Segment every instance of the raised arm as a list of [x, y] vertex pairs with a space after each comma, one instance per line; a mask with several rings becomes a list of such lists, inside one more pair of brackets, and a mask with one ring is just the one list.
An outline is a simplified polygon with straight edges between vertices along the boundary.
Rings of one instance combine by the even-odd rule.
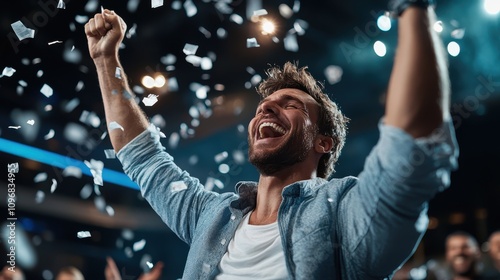
[[388, 89], [385, 123], [394, 126], [401, 128], [416, 138], [428, 135], [441, 124], [444, 118], [448, 118], [449, 90], [449, 80], [445, 52], [437, 33], [432, 28], [435, 21], [435, 14], [432, 7], [425, 9], [413, 6], [408, 8], [399, 16], [398, 45]]
[[95, 64], [97, 72], [104, 105], [107, 125], [115, 121], [124, 128], [122, 129], [110, 129], [109, 133], [111, 141], [115, 151], [119, 151], [124, 146], [131, 140], [145, 130], [148, 125], [148, 121], [141, 109], [135, 101], [133, 97], [133, 93], [130, 89], [127, 81], [127, 77], [119, 61], [118, 52], [121, 41], [123, 40], [126, 29], [126, 24], [120, 17], [113, 12], [105, 9], [103, 14], [97, 13], [85, 26], [85, 32], [87, 37], [89, 52]]

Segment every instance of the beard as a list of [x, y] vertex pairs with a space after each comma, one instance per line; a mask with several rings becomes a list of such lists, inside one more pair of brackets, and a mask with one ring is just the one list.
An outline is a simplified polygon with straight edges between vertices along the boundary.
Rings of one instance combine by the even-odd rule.
[[[302, 135], [292, 135], [282, 143], [272, 152], [263, 152], [259, 153], [255, 151], [252, 144], [249, 146], [249, 161], [258, 169], [260, 174], [268, 176], [305, 160], [308, 154], [313, 147], [314, 135], [314, 129], [312, 127]], [[249, 138], [249, 143], [252, 143]]]

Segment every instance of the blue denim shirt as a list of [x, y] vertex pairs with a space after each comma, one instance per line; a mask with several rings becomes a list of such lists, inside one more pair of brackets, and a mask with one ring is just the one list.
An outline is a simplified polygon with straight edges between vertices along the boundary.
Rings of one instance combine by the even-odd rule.
[[[426, 202], [449, 185], [450, 171], [456, 167], [458, 151], [451, 122], [447, 122], [429, 137], [415, 139], [400, 129], [380, 124], [380, 139], [366, 160], [363, 171], [358, 177], [326, 180], [319, 178], [296, 182], [284, 188], [282, 195], [283, 199], [279, 209], [278, 222], [289, 279], [382, 279], [391, 275], [412, 253], [427, 228]], [[218, 266], [237, 227], [244, 215], [255, 207], [257, 188], [256, 182], [241, 182], [236, 185], [236, 193], [218, 193], [205, 190], [201, 183], [176, 165], [160, 143], [157, 129], [152, 126], [126, 145], [117, 155], [125, 171], [141, 188], [142, 194], [166, 224], [190, 247], [182, 279], [212, 279], [219, 273]]]

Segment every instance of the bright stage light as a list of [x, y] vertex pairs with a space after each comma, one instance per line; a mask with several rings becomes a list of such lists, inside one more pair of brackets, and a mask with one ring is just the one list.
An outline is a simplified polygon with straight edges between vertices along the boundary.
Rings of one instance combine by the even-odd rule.
[[444, 28], [443, 26], [443, 22], [441, 21], [437, 21], [433, 24], [433, 28], [436, 32], [440, 33], [442, 32]]
[[142, 78], [142, 80], [141, 81], [144, 87], [145, 87], [149, 89], [153, 88], [155, 85], [155, 79], [153, 77], [146, 75]]
[[385, 56], [387, 51], [386, 47], [384, 43], [380, 41], [376, 41], [373, 46], [373, 48], [375, 52], [379, 57], [383, 57]]
[[270, 34], [274, 33], [275, 29], [275, 25], [272, 21], [265, 19], [264, 18], [261, 25], [263, 35], [264, 34]]
[[460, 52], [460, 47], [458, 43], [454, 41], [451, 41], [447, 46], [447, 50], [450, 55], [454, 57], [458, 56]]
[[166, 84], [166, 80], [164, 76], [163, 75], [159, 75], [155, 77], [154, 82], [154, 87], [160, 88], [164, 86]]
[[491, 15], [495, 15], [499, 13], [500, 11], [500, 0], [484, 0], [483, 6], [486, 12]]

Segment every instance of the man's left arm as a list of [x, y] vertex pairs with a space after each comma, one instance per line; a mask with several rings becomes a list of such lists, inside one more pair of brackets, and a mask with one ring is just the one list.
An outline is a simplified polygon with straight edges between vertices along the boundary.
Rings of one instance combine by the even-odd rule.
[[435, 14], [433, 8], [409, 7], [399, 16], [398, 27], [398, 44], [392, 72], [388, 88], [385, 119], [385, 124], [403, 129], [415, 138], [426, 136], [430, 134], [441, 125], [444, 120], [449, 118], [450, 85], [445, 52], [438, 34], [432, 29], [435, 21]]

